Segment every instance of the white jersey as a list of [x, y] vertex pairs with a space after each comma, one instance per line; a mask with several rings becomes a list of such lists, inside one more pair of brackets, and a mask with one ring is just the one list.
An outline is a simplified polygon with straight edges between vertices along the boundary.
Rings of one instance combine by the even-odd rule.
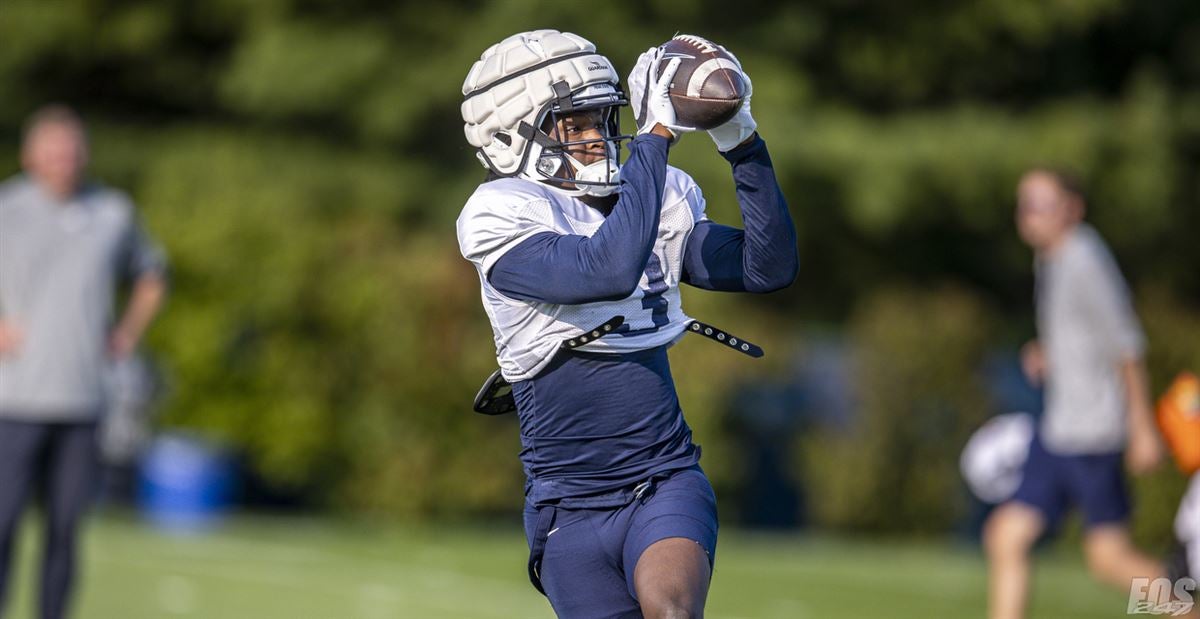
[[[511, 382], [532, 378], [549, 363], [563, 341], [576, 337], [619, 315], [626, 320], [620, 331], [577, 348], [582, 351], [608, 353], [634, 352], [673, 343], [682, 336], [689, 319], [682, 310], [679, 290], [685, 245], [696, 223], [705, 219], [705, 204], [699, 188], [689, 174], [667, 165], [659, 228], [652, 255], [636, 290], [626, 299], [574, 305], [563, 305], [517, 300], [506, 296], [490, 285], [487, 276], [493, 266], [506, 252], [535, 234], [550, 232], [591, 237], [606, 220], [601, 213], [578, 200], [541, 183], [518, 178], [505, 178], [481, 184], [466, 204], [456, 223], [461, 254], [476, 266], [481, 283], [483, 304], [493, 329], [498, 361], [504, 377]], [[665, 313], [659, 301], [657, 310], [645, 309], [642, 301], [649, 295], [661, 296], [666, 302]]]

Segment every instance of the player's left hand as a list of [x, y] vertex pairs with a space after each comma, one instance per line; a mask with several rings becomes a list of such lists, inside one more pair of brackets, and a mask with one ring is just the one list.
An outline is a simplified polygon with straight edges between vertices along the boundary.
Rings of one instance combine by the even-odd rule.
[[[756, 132], [757, 125], [751, 114], [751, 97], [753, 93], [752, 83], [747, 73], [742, 69], [742, 76], [746, 86], [746, 94], [741, 107], [737, 113], [732, 119], [708, 132], [720, 152], [728, 152], [749, 139]], [[730, 55], [738, 65], [739, 69], [743, 68], [740, 62], [730, 51]]]
[[1126, 464], [1131, 473], [1138, 475], [1148, 474], [1158, 468], [1164, 457], [1164, 447], [1156, 431], [1150, 428], [1146, 428], [1131, 433], [1126, 453]]

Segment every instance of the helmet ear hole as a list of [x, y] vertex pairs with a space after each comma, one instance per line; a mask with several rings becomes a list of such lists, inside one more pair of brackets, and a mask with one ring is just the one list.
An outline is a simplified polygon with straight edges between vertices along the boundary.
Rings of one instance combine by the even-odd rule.
[[512, 143], [512, 138], [508, 133], [504, 132], [499, 132], [494, 135], [494, 140], [501, 143], [506, 147], [511, 147]]
[[553, 177], [558, 171], [561, 168], [562, 162], [558, 157], [539, 157], [536, 166], [537, 170], [543, 175], [547, 177]]

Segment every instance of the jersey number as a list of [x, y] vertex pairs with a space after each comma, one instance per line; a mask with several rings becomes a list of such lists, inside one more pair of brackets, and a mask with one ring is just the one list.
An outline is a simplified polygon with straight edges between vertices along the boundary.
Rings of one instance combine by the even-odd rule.
[[629, 321], [617, 329], [616, 333], [624, 335], [637, 335], [656, 331], [670, 322], [668, 315], [668, 301], [663, 295], [669, 288], [665, 280], [665, 276], [661, 262], [656, 253], [652, 252], [649, 258], [644, 272], [647, 279], [647, 287], [643, 289], [642, 308], [651, 311], [652, 326], [631, 331]]

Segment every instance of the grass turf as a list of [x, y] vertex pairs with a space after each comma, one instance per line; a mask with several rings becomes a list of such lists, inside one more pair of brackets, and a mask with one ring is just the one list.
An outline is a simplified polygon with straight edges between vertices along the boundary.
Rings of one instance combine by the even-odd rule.
[[[553, 618], [548, 603], [528, 583], [525, 576], [526, 545], [517, 526], [441, 526], [418, 528], [385, 528], [337, 521], [283, 517], [239, 517], [206, 534], [180, 537], [158, 533], [128, 516], [109, 513], [90, 521], [84, 537], [81, 589], [75, 603], [75, 619], [151, 619], [189, 617], [208, 619]], [[717, 567], [706, 616], [714, 618], [936, 618], [983, 617], [985, 605], [984, 563], [976, 549], [939, 542], [878, 542], [778, 534], [753, 534], [726, 529], [720, 538]], [[1126, 596], [1090, 582], [1075, 552], [1051, 551], [1039, 555], [1032, 616], [1057, 619], [1125, 617]], [[10, 589], [10, 619], [33, 618], [39, 533], [34, 522], [28, 520], [21, 536], [17, 576]]]

